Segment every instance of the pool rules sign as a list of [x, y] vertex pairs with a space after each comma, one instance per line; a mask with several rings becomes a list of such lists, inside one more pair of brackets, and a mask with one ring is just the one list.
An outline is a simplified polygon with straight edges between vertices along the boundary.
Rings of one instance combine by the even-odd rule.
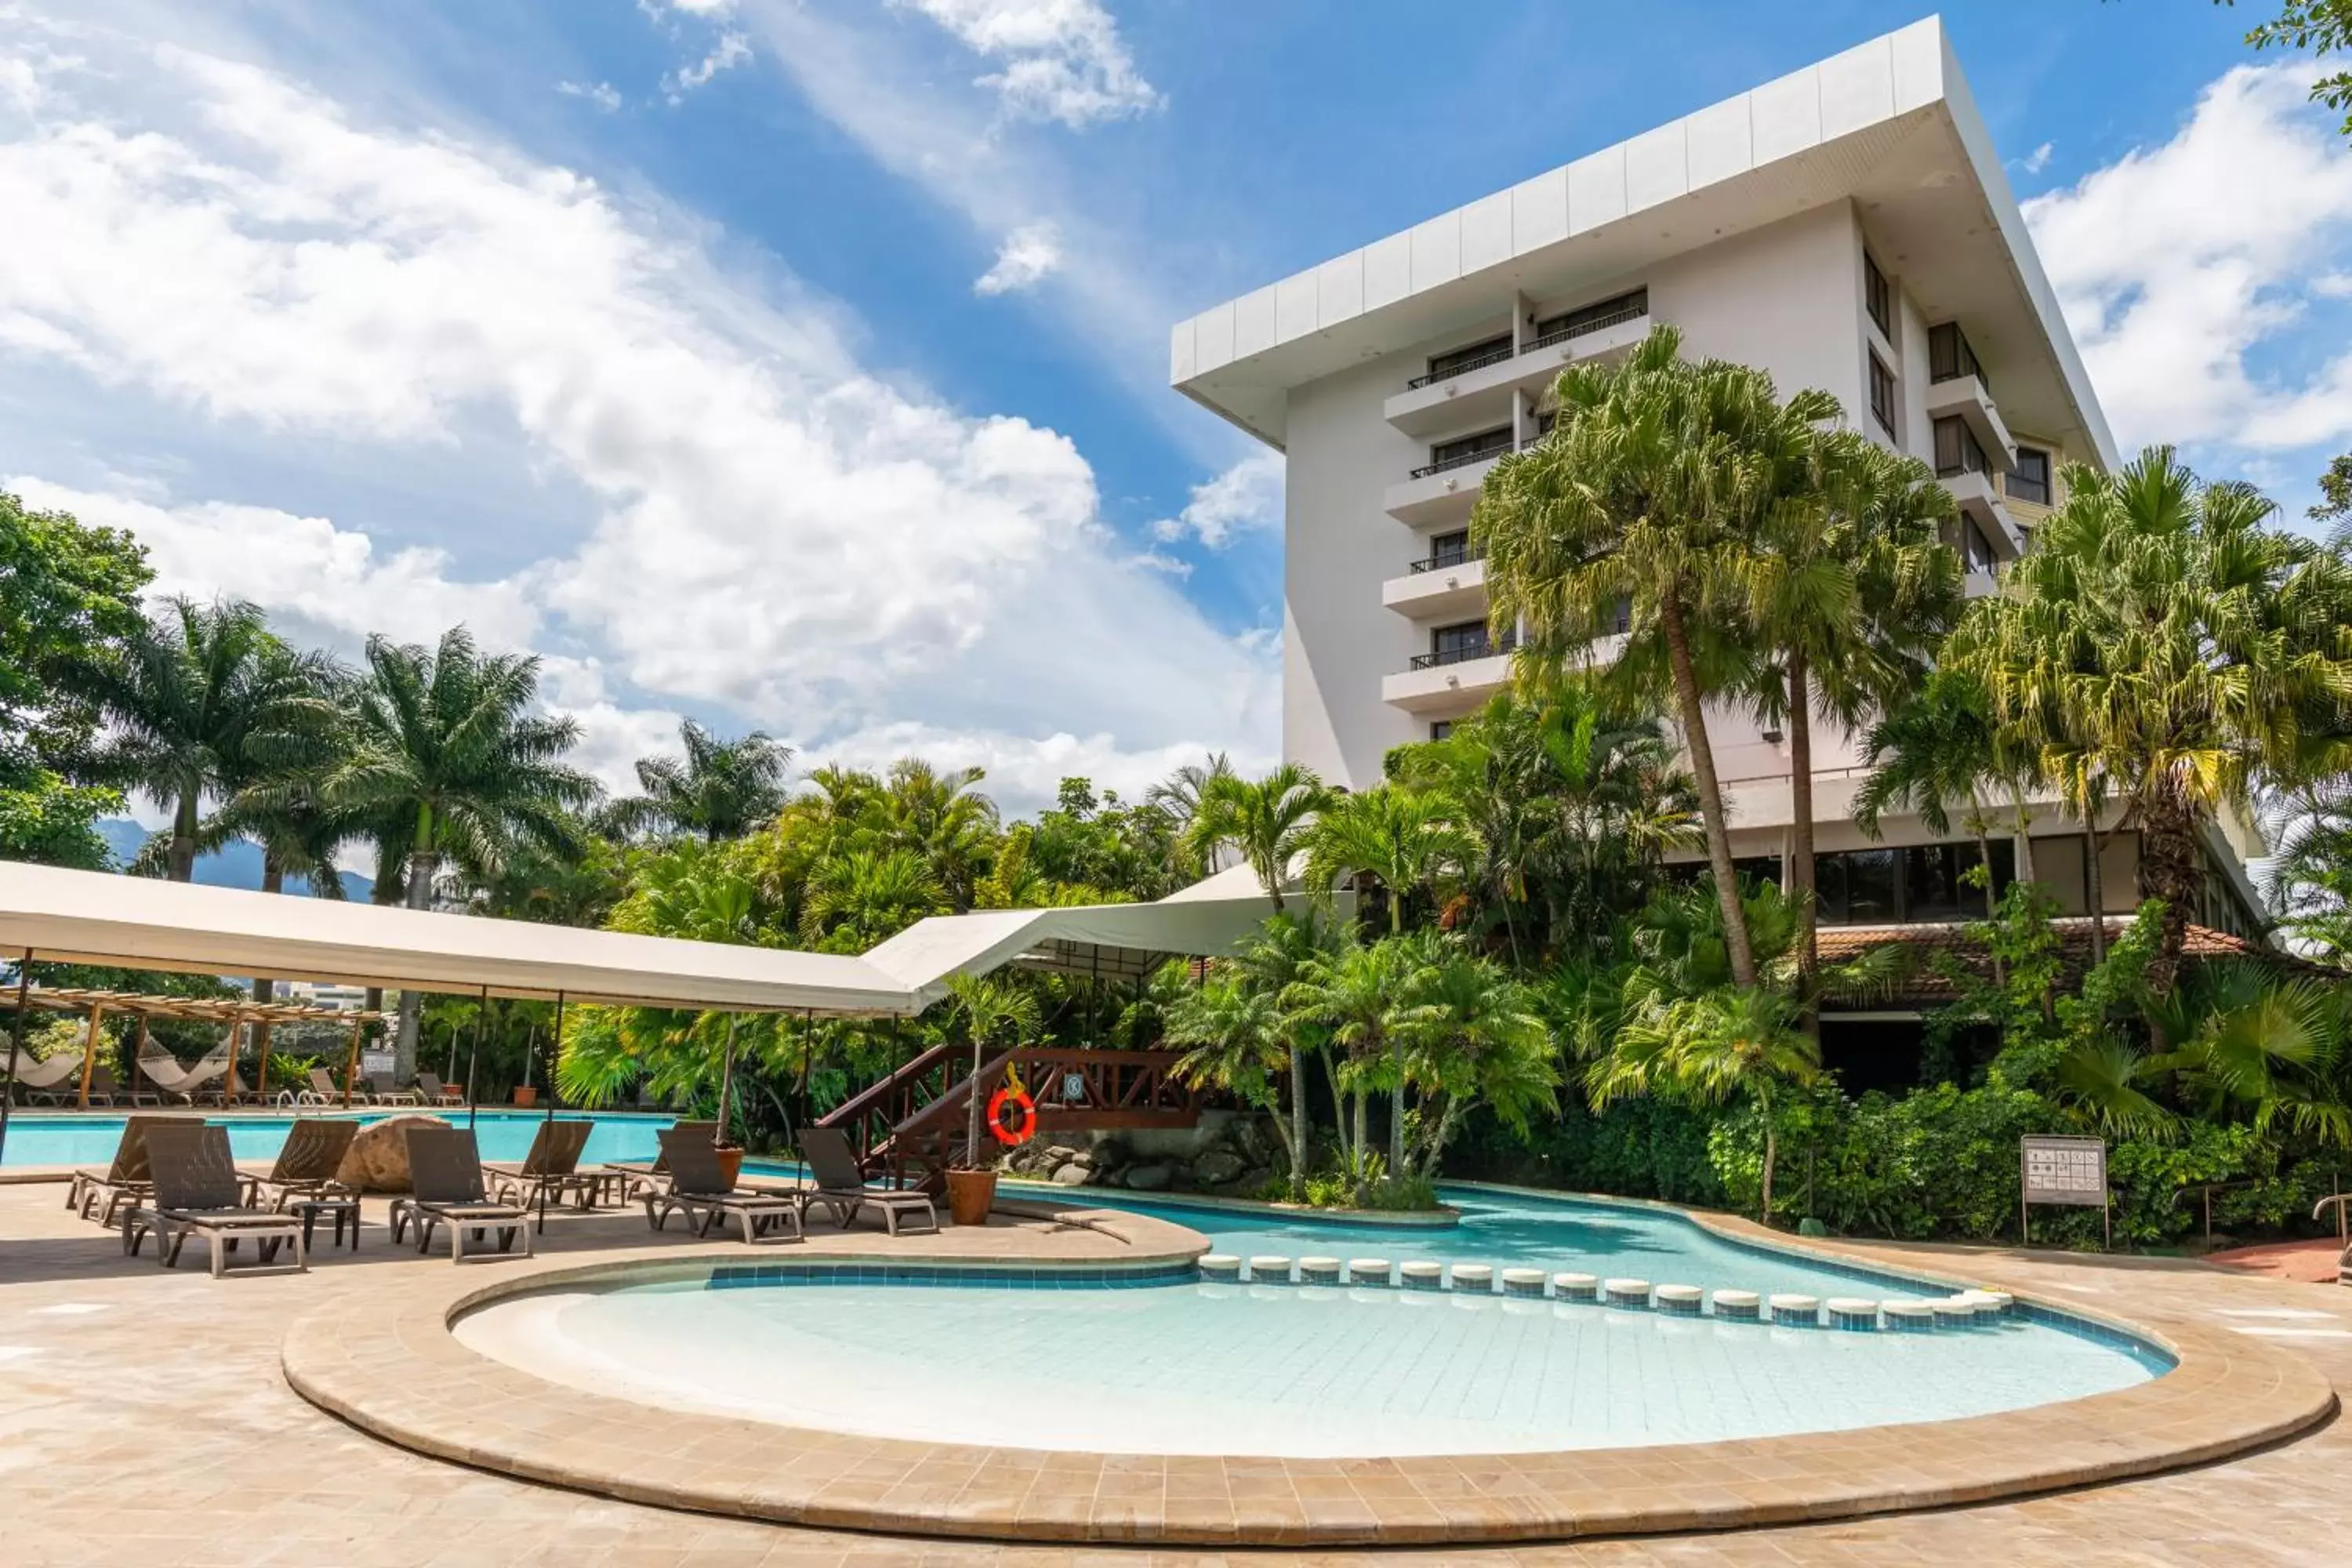
[[2029, 1206], [2034, 1204], [2101, 1207], [2104, 1220], [2110, 1222], [2105, 1142], [2099, 1138], [2054, 1135], [2025, 1135], [2021, 1140], [2021, 1236], [2025, 1237]]

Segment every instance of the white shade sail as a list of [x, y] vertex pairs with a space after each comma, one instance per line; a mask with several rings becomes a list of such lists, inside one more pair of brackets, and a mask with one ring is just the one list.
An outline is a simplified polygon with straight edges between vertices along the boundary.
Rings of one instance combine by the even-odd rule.
[[1219, 953], [1264, 918], [1268, 905], [1254, 886], [1160, 903], [983, 912], [927, 920], [860, 957], [703, 942], [257, 892], [14, 863], [0, 863], [0, 955], [33, 950], [40, 959], [236, 976], [269, 976], [435, 991], [640, 1005], [873, 1016], [918, 1013], [943, 994], [948, 975], [991, 971], [1049, 943], [1077, 943], [1161, 953]]

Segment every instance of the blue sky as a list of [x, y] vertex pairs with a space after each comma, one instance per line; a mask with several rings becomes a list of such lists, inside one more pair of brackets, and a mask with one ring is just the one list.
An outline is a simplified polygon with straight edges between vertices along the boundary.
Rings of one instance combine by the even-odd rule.
[[[423, 640], [453, 622], [546, 656], [550, 701], [582, 719], [590, 763], [614, 782], [689, 714], [730, 730], [758, 724], [820, 756], [872, 763], [909, 750], [984, 765], [1008, 804], [1034, 805], [1066, 771], [1131, 788], [1213, 746], [1258, 763], [1278, 747], [1279, 463], [1165, 387], [1167, 326], [1193, 311], [1917, 18], [1912, 5], [1438, 5], [1304, 0], [388, 0], [350, 4], [0, 3], [0, 206], [29, 220], [0, 257], [0, 476], [32, 500], [138, 529], [170, 589], [256, 598], [299, 637], [353, 652], [370, 629]], [[2339, 361], [2352, 286], [2352, 163], [2288, 61], [2255, 61], [2238, 38], [2261, 5], [1977, 3], [1946, 20], [2123, 442], [2175, 438], [2211, 474], [2256, 478], [2298, 514], [2327, 455], [2352, 445], [2352, 370]]]

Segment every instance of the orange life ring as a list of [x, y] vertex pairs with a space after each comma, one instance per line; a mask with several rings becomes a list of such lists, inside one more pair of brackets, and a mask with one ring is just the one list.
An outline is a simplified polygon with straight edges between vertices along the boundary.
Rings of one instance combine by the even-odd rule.
[[[989, 1101], [987, 1120], [990, 1131], [1002, 1143], [1008, 1146], [1018, 1146], [1034, 1137], [1037, 1130], [1037, 1115], [1034, 1102], [1026, 1091], [1017, 1087], [1004, 1087], [996, 1090]], [[1017, 1106], [1020, 1113], [1018, 1128], [1009, 1130], [1003, 1121], [1003, 1111], [1008, 1105]]]

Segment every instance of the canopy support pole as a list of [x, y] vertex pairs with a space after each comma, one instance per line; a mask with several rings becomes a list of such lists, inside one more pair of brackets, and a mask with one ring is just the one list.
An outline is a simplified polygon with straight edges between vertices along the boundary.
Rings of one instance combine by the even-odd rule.
[[29, 989], [30, 965], [34, 958], [34, 950], [29, 947], [24, 951], [19, 966], [19, 980], [5, 1086], [0, 1088], [0, 1155], [5, 1155], [5, 1143], [19, 1062], [24, 1047], [29, 1012]]
[[273, 1026], [268, 1019], [257, 1021], [254, 1026], [258, 1056], [257, 1073], [257, 1100], [264, 1105], [269, 1104], [268, 1070], [271, 1054]]
[[102, 1004], [91, 1006], [89, 1016], [77, 1108], [85, 1110], [89, 1108], [89, 1097], [94, 1073], [103, 1008]]
[[[478, 1056], [487, 1019], [488, 996], [486, 984], [481, 990], [478, 1008], [478, 1017], [472, 1049], [468, 1054], [465, 1092], [468, 1113], [468, 1131], [472, 1130], [476, 1123], [478, 1109], [477, 1081]], [[454, 1077], [455, 1041], [453, 1037], [452, 1066]]]
[[731, 1012], [728, 1015], [717, 1122], [714, 1133], [714, 1148], [730, 1146], [728, 1127], [732, 1073], [734, 1062], [734, 1040], [738, 1015]]
[[353, 1091], [362, 1049], [363, 1020], [355, 1018], [352, 1024], [343, 1086], [342, 1109], [349, 1110], [352, 1105]]
[[[555, 1076], [552, 1058], [550, 1071], [546, 1076], [548, 1100], [542, 1125], [551, 1127], [555, 1107]], [[539, 1184], [539, 1203], [538, 1231], [543, 1235], [549, 1200], [549, 1184], [543, 1181]], [[556, 997], [556, 1017], [554, 1039], [551, 1046], [551, 1052], [559, 1047], [565, 1002], [565, 993], [559, 991]]]

